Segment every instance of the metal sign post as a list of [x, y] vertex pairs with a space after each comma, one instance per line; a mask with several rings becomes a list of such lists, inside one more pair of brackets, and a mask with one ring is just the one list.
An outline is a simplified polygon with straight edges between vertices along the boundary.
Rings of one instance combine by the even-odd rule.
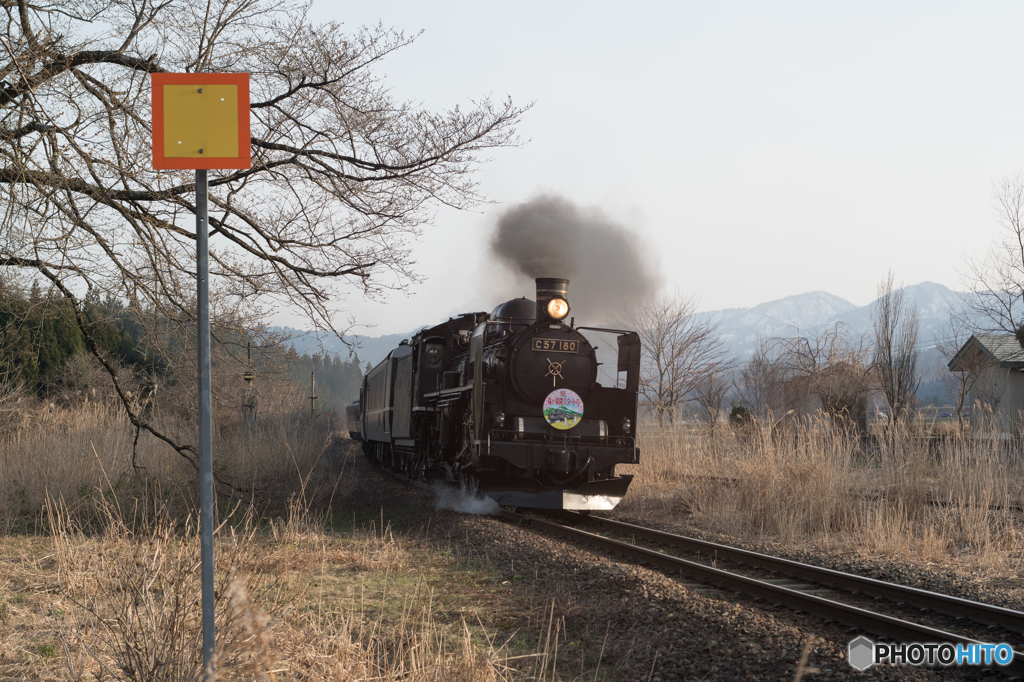
[[212, 428], [209, 302], [208, 225], [208, 192], [207, 169], [196, 170], [196, 234], [197, 256], [197, 297], [198, 393], [199, 397], [198, 432], [200, 503], [201, 575], [204, 679], [212, 673], [211, 660], [215, 652], [213, 530]]
[[249, 74], [178, 74], [156, 73], [151, 75], [153, 124], [153, 169], [195, 169], [196, 189], [197, 321], [199, 417], [198, 432], [198, 453], [199, 465], [203, 676], [205, 681], [214, 677], [215, 631], [214, 550], [213, 539], [214, 515], [214, 496], [212, 456], [211, 364], [209, 305], [208, 218], [208, 169], [247, 169], [251, 167], [251, 149], [249, 115]]

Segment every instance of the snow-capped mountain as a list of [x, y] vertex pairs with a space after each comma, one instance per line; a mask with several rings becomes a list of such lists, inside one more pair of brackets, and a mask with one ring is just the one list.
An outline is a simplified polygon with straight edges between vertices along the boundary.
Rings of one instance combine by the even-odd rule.
[[[789, 297], [743, 309], [729, 309], [707, 312], [719, 325], [720, 332], [734, 355], [742, 360], [750, 357], [759, 338], [788, 336], [825, 329], [839, 323], [847, 326], [852, 334], [871, 334], [873, 327], [872, 315], [877, 302], [859, 307], [843, 299], [823, 291], [815, 291]], [[926, 348], [932, 346], [936, 340], [949, 336], [945, 329], [949, 321], [951, 311], [959, 308], [960, 295], [941, 284], [924, 282], [904, 288], [906, 303], [917, 309], [919, 321], [919, 347]]]
[[353, 353], [358, 356], [361, 365], [365, 366], [368, 361], [373, 366], [379, 362], [404, 339], [407, 339], [414, 335], [416, 330], [401, 334], [392, 334], [375, 337], [358, 335], [346, 335], [346, 339], [353, 344], [354, 348], [349, 347], [332, 334], [323, 333], [319, 334], [310, 331], [286, 327], [272, 327], [271, 331], [276, 331], [290, 336], [288, 343], [300, 354], [310, 354], [325, 353], [339, 357], [344, 360], [349, 358]]
[[[781, 337], [824, 330], [838, 323], [848, 326], [850, 334], [865, 335], [868, 346], [872, 343], [872, 315], [876, 302], [861, 307], [827, 292], [818, 290], [779, 299], [748, 308], [736, 308], [704, 312], [718, 323], [720, 332], [732, 355], [742, 362], [751, 356], [759, 338]], [[947, 326], [951, 311], [959, 308], [959, 294], [940, 284], [924, 282], [904, 288], [906, 301], [917, 309], [919, 318], [919, 370], [923, 380], [921, 392], [928, 395], [938, 390], [938, 374], [944, 361], [934, 349], [936, 341], [948, 336]], [[413, 331], [403, 334], [395, 334], [378, 337], [354, 337], [360, 362], [376, 364], [404, 338], [412, 337]], [[351, 350], [333, 337], [318, 337], [302, 330], [280, 328], [294, 335], [291, 342], [299, 353], [328, 351], [346, 358]], [[604, 358], [608, 364], [614, 361]]]
[[[718, 322], [721, 335], [729, 346], [731, 354], [742, 362], [752, 355], [758, 339], [812, 333], [840, 324], [845, 325], [850, 335], [862, 336], [869, 347], [873, 342], [873, 313], [878, 301], [860, 307], [822, 290], [788, 297], [749, 308], [712, 311], [706, 313]], [[922, 380], [918, 393], [920, 399], [926, 402], [944, 403], [948, 400], [939, 377], [947, 360], [936, 348], [936, 344], [950, 336], [948, 328], [951, 312], [960, 308], [960, 295], [939, 283], [925, 282], [904, 287], [905, 302], [917, 310], [919, 323], [918, 344], [918, 373]]]
[[[919, 284], [904, 287], [905, 302], [917, 310], [919, 323], [919, 343], [923, 344], [949, 336], [945, 329], [949, 322], [951, 311], [960, 308], [960, 295], [943, 285], [930, 282], [924, 282]], [[859, 332], [870, 332], [872, 328], [872, 317], [877, 301], [868, 305], [848, 312], [836, 317], [833, 321], [841, 321]]]
[[737, 356], [745, 358], [750, 356], [759, 338], [786, 336], [796, 333], [798, 329], [823, 328], [841, 316], [858, 308], [853, 303], [823, 291], [814, 291], [760, 304], [750, 308], [736, 308], [707, 312], [718, 325], [723, 338]]

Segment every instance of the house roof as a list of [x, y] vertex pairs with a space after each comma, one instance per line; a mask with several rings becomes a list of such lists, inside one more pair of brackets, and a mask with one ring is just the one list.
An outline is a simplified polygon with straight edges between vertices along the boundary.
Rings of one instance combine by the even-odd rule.
[[969, 368], [963, 364], [973, 351], [981, 353], [1005, 367], [1019, 367], [1024, 368], [1024, 350], [1013, 334], [977, 334], [972, 336], [949, 362], [948, 367], [954, 371], [962, 371]]

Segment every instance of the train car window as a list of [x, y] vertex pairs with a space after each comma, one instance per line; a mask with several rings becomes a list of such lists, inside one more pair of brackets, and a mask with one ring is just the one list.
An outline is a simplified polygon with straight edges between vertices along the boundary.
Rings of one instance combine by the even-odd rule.
[[501, 339], [508, 335], [511, 326], [509, 322], [505, 321], [490, 321], [486, 323], [486, 329], [485, 340], [489, 343]]
[[617, 358], [616, 352], [617, 348], [616, 335], [598, 332], [591, 330], [586, 330], [581, 332], [595, 349], [598, 363], [598, 370], [597, 383], [604, 387], [621, 387], [622, 385], [615, 370]]
[[432, 367], [440, 365], [443, 358], [443, 350], [441, 346], [437, 345], [429, 345], [426, 349], [424, 356], [426, 364]]

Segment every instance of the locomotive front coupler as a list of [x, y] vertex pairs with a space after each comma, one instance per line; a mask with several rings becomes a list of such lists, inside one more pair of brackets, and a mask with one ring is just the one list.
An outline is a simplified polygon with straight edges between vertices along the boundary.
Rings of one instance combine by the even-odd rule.
[[[586, 454], [581, 454], [575, 449], [564, 446], [561, 450], [555, 451], [549, 449], [547, 453], [547, 467], [548, 475], [555, 485], [564, 485], [583, 476], [585, 481], [591, 481], [594, 477], [593, 465], [594, 461], [592, 457]], [[561, 476], [555, 477], [554, 473], [568, 475], [563, 478]]]
[[[574, 480], [579, 478], [585, 475], [585, 482], [593, 481], [593, 459], [588, 456], [581, 467], [577, 470], [571, 473], [565, 479], [557, 479], [553, 477], [551, 479], [556, 486], [563, 486]], [[573, 451], [563, 451], [559, 454], [568, 454], [574, 456], [577, 454]], [[570, 471], [567, 468], [562, 471]]]

